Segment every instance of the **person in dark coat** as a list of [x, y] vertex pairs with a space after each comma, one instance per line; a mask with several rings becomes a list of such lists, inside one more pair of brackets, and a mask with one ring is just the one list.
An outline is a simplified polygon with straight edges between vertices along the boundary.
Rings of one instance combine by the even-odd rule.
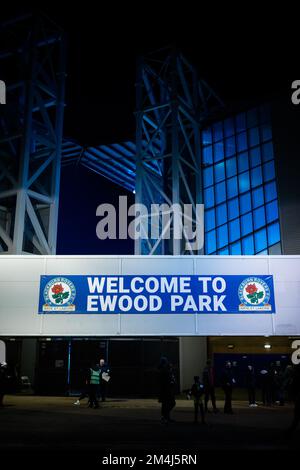
[[83, 383], [81, 389], [81, 394], [73, 404], [78, 406], [80, 405], [82, 400], [89, 397], [89, 383], [90, 373], [90, 369], [84, 371], [80, 371], [82, 372]]
[[4, 397], [7, 391], [8, 383], [8, 368], [7, 363], [3, 362], [1, 363], [0, 364], [0, 407], [3, 407], [4, 405], [3, 403]]
[[283, 389], [283, 393], [289, 403], [293, 398], [293, 378], [294, 370], [292, 364], [288, 364], [285, 369], [283, 375], [283, 386], [282, 384]]
[[291, 391], [294, 403], [294, 414], [292, 422], [288, 430], [288, 435], [292, 436], [294, 433], [300, 421], [300, 364], [299, 364], [294, 367], [293, 372], [293, 379], [291, 389]]
[[256, 380], [255, 371], [252, 365], [248, 365], [246, 373], [246, 385], [248, 393], [249, 405], [251, 407], [256, 407], [257, 405], [255, 400], [256, 384]]
[[167, 357], [162, 357], [159, 364], [158, 368], [159, 374], [159, 401], [161, 404], [161, 421], [165, 424], [171, 421], [170, 414], [171, 410], [175, 407], [176, 403], [175, 398], [175, 381], [174, 372], [168, 361]]
[[101, 378], [100, 383], [100, 387], [99, 391], [101, 399], [102, 402], [106, 401], [108, 381], [103, 378], [105, 373], [106, 378], [107, 377], [109, 381], [110, 379], [111, 372], [110, 368], [104, 359], [100, 359], [99, 365], [100, 367], [100, 376]]
[[232, 365], [230, 361], [227, 361], [223, 370], [222, 377], [222, 387], [225, 395], [224, 412], [226, 414], [233, 414], [232, 405], [232, 392], [235, 381], [232, 370]]
[[271, 375], [270, 370], [268, 367], [264, 367], [264, 368], [260, 370], [260, 381], [262, 393], [262, 399], [263, 405], [267, 406], [271, 406], [272, 402], [272, 380], [273, 380]]
[[212, 365], [211, 360], [207, 360], [207, 362], [206, 366], [203, 371], [202, 381], [203, 381], [205, 396], [205, 409], [206, 413], [208, 410], [208, 406], [209, 398], [211, 399], [213, 410], [215, 413], [219, 411], [218, 410], [216, 406], [215, 389], [215, 373], [214, 368]]
[[200, 378], [199, 376], [195, 376], [194, 378], [194, 382], [191, 388], [190, 395], [193, 396], [194, 402], [194, 423], [198, 423], [198, 416], [199, 410], [200, 408], [201, 420], [202, 424], [205, 424], [204, 406], [203, 405], [202, 397], [204, 393], [204, 385], [200, 382]]

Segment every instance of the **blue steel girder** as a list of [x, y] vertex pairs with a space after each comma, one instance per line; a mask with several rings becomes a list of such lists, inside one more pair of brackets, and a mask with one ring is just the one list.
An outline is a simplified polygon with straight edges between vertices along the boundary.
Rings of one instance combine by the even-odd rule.
[[10, 49], [0, 52], [0, 74], [7, 84], [7, 104], [0, 107], [0, 162], [6, 170], [5, 175], [0, 182], [0, 253], [23, 253], [52, 254], [56, 253], [56, 245], [63, 123], [65, 78], [65, 39], [63, 31], [44, 15], [26, 15], [0, 25], [0, 46], [10, 44]]
[[[199, 80], [195, 68], [176, 50], [167, 48], [156, 52], [140, 59], [137, 72], [136, 101], [136, 203], [146, 205], [150, 215], [153, 204], [191, 204], [193, 212], [193, 223], [196, 230], [199, 225], [197, 222], [196, 205], [202, 202], [202, 185], [200, 131], [202, 122], [223, 105], [221, 101], [203, 80]], [[135, 254], [201, 254], [199, 250], [193, 251], [187, 237], [185, 233], [183, 239], [179, 240], [174, 237], [170, 240], [154, 239], [145, 243], [141, 238], [137, 238], [135, 245]], [[144, 221], [143, 231], [150, 233], [151, 217], [148, 221]], [[149, 168], [158, 168], [154, 179]], [[171, 225], [171, 234], [175, 232], [173, 219]], [[154, 142], [157, 148], [153, 153]]]

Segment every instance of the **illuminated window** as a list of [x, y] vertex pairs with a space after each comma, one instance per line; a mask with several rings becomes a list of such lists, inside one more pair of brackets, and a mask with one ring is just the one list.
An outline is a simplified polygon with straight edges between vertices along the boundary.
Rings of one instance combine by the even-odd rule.
[[205, 212], [205, 253], [210, 254], [250, 255], [257, 254], [281, 254], [279, 216], [277, 196], [276, 174], [274, 160], [274, 154], [271, 123], [269, 106], [262, 106], [219, 122], [203, 130], [202, 137], [203, 180]]

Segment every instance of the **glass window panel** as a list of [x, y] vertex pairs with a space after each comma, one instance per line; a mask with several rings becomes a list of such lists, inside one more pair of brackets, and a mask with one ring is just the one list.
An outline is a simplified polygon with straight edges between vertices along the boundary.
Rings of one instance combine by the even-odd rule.
[[273, 144], [272, 142], [267, 142], [269, 143], [264, 143], [262, 146], [262, 158], [264, 162], [274, 159]]
[[204, 168], [203, 171], [204, 187], [207, 187], [213, 185], [213, 166], [209, 166], [211, 167]]
[[250, 188], [250, 182], [249, 173], [248, 171], [239, 175], [239, 191], [242, 193], [248, 191]]
[[282, 254], [281, 247], [281, 246], [280, 242], [270, 247], [269, 248], [269, 255], [280, 255]]
[[255, 187], [261, 185], [263, 181], [262, 178], [262, 173], [261, 166], [259, 166], [251, 170], [251, 183], [252, 187]]
[[279, 215], [278, 210], [278, 204], [276, 200], [272, 202], [267, 204], [266, 205], [266, 213], [267, 221], [268, 223], [272, 222], [277, 219], [278, 219]]
[[223, 141], [221, 142], [217, 142], [219, 143], [214, 144], [214, 161], [217, 162], [224, 159], [224, 145]]
[[251, 202], [251, 196], [250, 192], [240, 196], [240, 208], [241, 214], [244, 214], [250, 211], [251, 211], [252, 207]]
[[225, 153], [226, 157], [229, 157], [235, 154], [236, 150], [235, 142], [235, 138], [234, 137], [230, 137], [225, 140]]
[[253, 147], [257, 145], [259, 145], [260, 139], [259, 135], [259, 131], [258, 127], [253, 127], [255, 128], [251, 128], [248, 132], [248, 138], [249, 146]]
[[267, 248], [267, 238], [266, 229], [262, 229], [254, 234], [255, 244], [255, 252], [257, 253]]
[[238, 172], [241, 173], [244, 171], [248, 170], [249, 168], [248, 156], [248, 152], [244, 152], [240, 154], [239, 153], [237, 160], [238, 158]]
[[215, 217], [215, 210], [213, 209], [209, 210], [206, 210], [205, 213], [205, 231], [209, 231], [215, 228], [216, 224]]
[[225, 182], [221, 182], [223, 183], [219, 183], [215, 186], [216, 196], [216, 204], [218, 204], [224, 202], [226, 199], [226, 189]]
[[209, 254], [215, 251], [216, 251], [216, 232], [214, 229], [213, 231], [206, 233], [205, 240], [205, 248], [206, 254]]
[[215, 182], [217, 183], [225, 179], [225, 167], [224, 162], [222, 162], [220, 163], [215, 165]]
[[247, 237], [242, 240], [242, 254], [245, 255], [253, 255], [254, 253], [254, 246], [253, 237], [252, 235]]
[[263, 169], [264, 181], [269, 181], [275, 178], [275, 169], [274, 160], [263, 165]]
[[242, 131], [246, 129], [246, 117], [245, 113], [240, 113], [242, 114], [238, 114], [235, 119], [236, 123], [236, 131], [237, 133]]
[[227, 209], [226, 204], [222, 204], [216, 207], [217, 222], [217, 226], [222, 225], [227, 222]]
[[228, 238], [227, 225], [224, 225], [218, 228], [217, 229], [217, 244], [218, 248], [224, 247], [224, 246], [228, 245]]
[[214, 206], [214, 192], [213, 187], [211, 187], [204, 190], [204, 201], [206, 208], [208, 208]]
[[254, 189], [252, 193], [253, 207], [255, 208], [260, 206], [264, 204], [264, 194], [263, 187], [259, 187], [259, 188]]
[[203, 163], [206, 164], [212, 164], [213, 162], [212, 150], [212, 146], [208, 146], [203, 148]]
[[230, 246], [230, 254], [233, 255], [241, 255], [242, 253], [241, 246], [241, 242], [239, 241], [237, 242], [236, 242], [231, 245]]
[[232, 177], [234, 178], [227, 179], [227, 197], [229, 198], [236, 197], [238, 194], [238, 182], [237, 177]]
[[237, 174], [236, 158], [232, 158], [226, 161], [226, 173], [228, 178], [229, 178]]
[[202, 141], [203, 145], [207, 145], [212, 143], [212, 132], [211, 128], [207, 128], [202, 131]]
[[218, 122], [213, 124], [213, 137], [215, 142], [223, 139], [223, 126], [222, 122]]
[[250, 160], [250, 166], [253, 167], [257, 166], [257, 165], [261, 164], [261, 154], [260, 147], [256, 147], [252, 149], [251, 148], [249, 152]]
[[237, 135], [237, 147], [238, 151], [242, 151], [246, 150], [248, 146], [247, 143], [247, 133], [245, 132], [243, 132]]
[[253, 127], [257, 125], [258, 123], [258, 116], [257, 109], [252, 109], [247, 112], [247, 126], [249, 127]]
[[228, 137], [234, 135], [235, 130], [234, 125], [234, 120], [231, 118], [229, 118], [224, 121], [224, 132], [226, 137]]
[[270, 183], [269, 183], [264, 186], [265, 196], [266, 202], [272, 201], [273, 200], [277, 198], [277, 193], [276, 182], [274, 181]]
[[239, 216], [239, 209], [238, 198], [228, 201], [227, 205], [228, 209], [228, 214], [229, 220], [231, 220]]
[[237, 219], [230, 222], [229, 223], [229, 241], [232, 242], [237, 240], [240, 239], [240, 228], [239, 219]]
[[259, 256], [262, 255], [268, 255], [268, 250], [266, 249], [258, 253], [255, 254]]
[[252, 232], [253, 232], [252, 213], [248, 213], [248, 214], [243, 215], [240, 220], [241, 220], [241, 230], [242, 236], [246, 235]]
[[261, 126], [261, 130], [262, 140], [264, 141], [271, 140], [272, 138], [272, 130], [270, 125], [266, 124]]
[[279, 242], [280, 240], [280, 232], [279, 223], [276, 223], [271, 225], [267, 227], [268, 233], [268, 240], [269, 246]]
[[228, 248], [224, 248], [218, 251], [219, 256], [220, 255], [229, 255], [229, 251]]
[[255, 210], [254, 210], [253, 214], [254, 230], [256, 230], [266, 225], [265, 215], [265, 211], [264, 206], [263, 206], [259, 208]]

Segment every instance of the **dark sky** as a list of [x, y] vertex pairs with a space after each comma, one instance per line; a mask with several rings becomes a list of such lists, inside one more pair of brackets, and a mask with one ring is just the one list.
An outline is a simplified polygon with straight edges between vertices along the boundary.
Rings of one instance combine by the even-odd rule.
[[[203, 2], [197, 6], [195, 2], [187, 1], [177, 6], [175, 2], [155, 2], [150, 3], [138, 2], [51, 2], [43, 1], [42, 10], [66, 31], [69, 43], [68, 51], [67, 104], [65, 120], [65, 134], [86, 145], [125, 140], [134, 137], [135, 79], [136, 56], [169, 45], [176, 45], [197, 68], [199, 75], [205, 79], [226, 103], [260, 100], [270, 95], [283, 94], [289, 96], [290, 78], [295, 79], [292, 70], [296, 67], [297, 45], [289, 36], [293, 29], [292, 25], [284, 29], [272, 18], [264, 16], [263, 11], [245, 8], [236, 9], [231, 13], [227, 4], [225, 16], [220, 6], [211, 5], [211, 10], [205, 9]], [[14, 2], [6, 2], [2, 16], [11, 16], [25, 10]]]
[[[175, 2], [149, 2], [66, 2], [44, 1], [40, 8], [66, 31], [69, 42], [68, 55], [67, 104], [65, 126], [65, 133], [88, 145], [125, 139], [135, 132], [133, 113], [135, 105], [134, 95], [135, 63], [137, 55], [171, 44], [176, 45], [197, 68], [200, 76], [206, 79], [209, 83], [226, 102], [250, 100], [278, 93], [289, 93], [290, 73], [296, 66], [295, 59], [298, 55], [297, 44], [291, 36], [293, 28], [291, 15], [288, 24], [284, 24], [284, 13], [281, 9], [281, 23], [276, 22], [274, 7], [272, 11], [272, 18], [261, 11], [241, 6], [232, 12], [226, 2], [226, 13], [212, 3], [210, 10], [203, 2], [197, 6], [196, 2], [187, 1], [177, 6]], [[14, 16], [30, 9], [30, 3], [26, 2], [26, 8], [13, 1], [0, 6], [2, 18]]]

